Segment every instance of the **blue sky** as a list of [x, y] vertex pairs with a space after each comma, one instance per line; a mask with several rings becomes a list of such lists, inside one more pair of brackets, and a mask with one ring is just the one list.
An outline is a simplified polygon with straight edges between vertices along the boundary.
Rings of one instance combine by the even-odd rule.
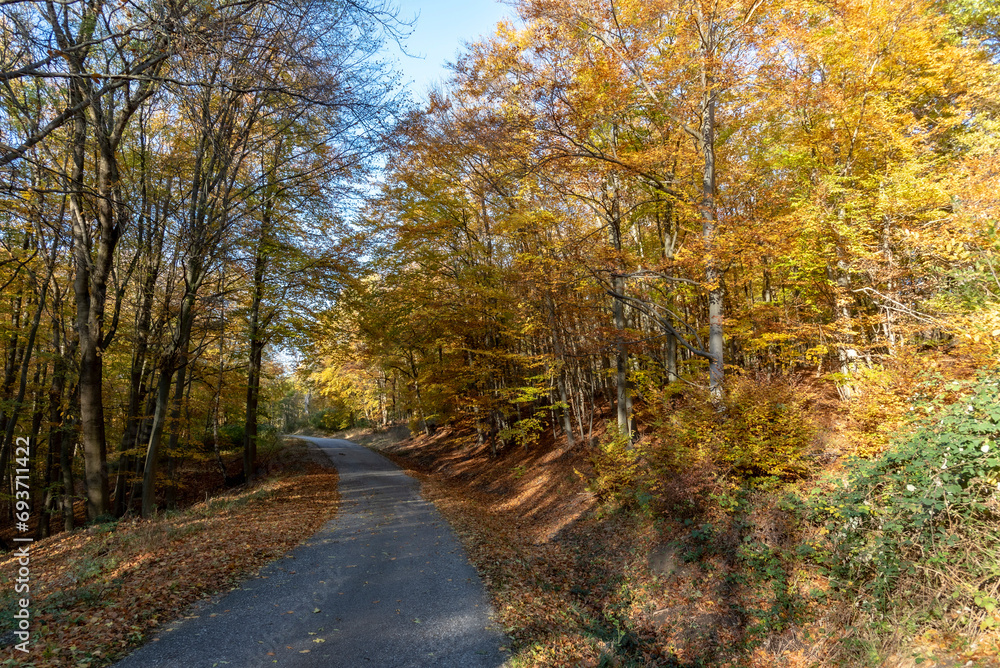
[[399, 60], [399, 66], [406, 80], [412, 81], [410, 88], [416, 99], [425, 99], [427, 91], [436, 83], [444, 82], [450, 74], [444, 63], [454, 61], [464, 42], [475, 41], [479, 36], [493, 34], [495, 24], [502, 18], [512, 18], [514, 14], [511, 8], [494, 0], [397, 0], [400, 10], [399, 15], [402, 20], [409, 20], [419, 13], [413, 32], [406, 44], [407, 52], [424, 58], [418, 59], [402, 55], [394, 45], [389, 49]]

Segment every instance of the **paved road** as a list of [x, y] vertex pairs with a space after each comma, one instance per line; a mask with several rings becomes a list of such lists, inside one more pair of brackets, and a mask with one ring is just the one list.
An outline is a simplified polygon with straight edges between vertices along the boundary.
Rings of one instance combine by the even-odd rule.
[[196, 607], [196, 617], [165, 626], [159, 637], [116, 664], [117, 668], [247, 668], [279, 666], [302, 668], [355, 667], [396, 668], [430, 666], [465, 668], [495, 668], [503, 664], [506, 639], [489, 621], [490, 607], [483, 585], [448, 526], [433, 505], [421, 499], [416, 482], [383, 457], [346, 440], [309, 438], [334, 461], [340, 476], [341, 506], [338, 514], [313, 537], [221, 599]]

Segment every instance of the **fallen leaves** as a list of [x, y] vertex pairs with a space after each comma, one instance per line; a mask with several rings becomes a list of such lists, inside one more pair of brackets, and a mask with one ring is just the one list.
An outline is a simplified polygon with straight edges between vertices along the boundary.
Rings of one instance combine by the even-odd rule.
[[[338, 497], [336, 471], [315, 464], [303, 445], [288, 448], [299, 453], [290, 458], [283, 473], [249, 488], [216, 497], [180, 512], [151, 520], [125, 519], [113, 525], [99, 525], [36, 542], [32, 547], [34, 632], [27, 661], [36, 668], [106, 665], [144, 642], [161, 622], [177, 619], [188, 605], [217, 592], [223, 592], [316, 532], [336, 511]], [[0, 563], [0, 573], [10, 573], [16, 559], [8, 554]]]

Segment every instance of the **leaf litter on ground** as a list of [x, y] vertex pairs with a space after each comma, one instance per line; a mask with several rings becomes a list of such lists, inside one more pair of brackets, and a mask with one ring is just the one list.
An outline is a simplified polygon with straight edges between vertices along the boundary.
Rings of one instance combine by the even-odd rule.
[[[131, 651], [157, 633], [163, 632], [196, 601], [230, 589], [313, 534], [335, 514], [339, 499], [336, 470], [325, 466], [301, 440], [286, 449], [279, 472], [255, 484], [220, 495], [180, 511], [166, 513], [147, 520], [128, 518], [109, 524], [99, 524], [34, 542], [31, 547], [31, 636], [28, 654], [11, 650], [0, 664], [46, 668], [106, 665]], [[0, 607], [8, 611], [14, 604], [11, 577], [18, 563], [12, 552], [0, 559]]]

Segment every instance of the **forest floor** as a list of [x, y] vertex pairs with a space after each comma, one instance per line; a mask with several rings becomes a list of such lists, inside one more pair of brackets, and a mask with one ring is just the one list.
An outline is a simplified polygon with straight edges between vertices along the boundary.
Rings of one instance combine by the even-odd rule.
[[[423, 495], [435, 503], [462, 539], [471, 558], [490, 589], [499, 622], [512, 640], [512, 666], [728, 666], [736, 668], [861, 665], [840, 651], [852, 635], [848, 609], [811, 600], [797, 622], [768, 619], [766, 610], [774, 610], [774, 592], [746, 580], [727, 552], [698, 552], [698, 529], [705, 518], [669, 518], [603, 505], [586, 488], [593, 469], [586, 448], [559, 447], [551, 437], [529, 450], [510, 449], [495, 457], [470, 434], [441, 428], [434, 435], [411, 437], [404, 427], [381, 433], [355, 431], [338, 434], [384, 453], [423, 483]], [[926, 637], [891, 649], [879, 665], [904, 668], [997, 667], [995, 648], [986, 640], [955, 650], [946, 638]], [[742, 518], [740, 528], [731, 530], [734, 542], [771, 539], [785, 532], [781, 510], [762, 502], [753, 517]], [[791, 574], [799, 588], [822, 587], [821, 578], [804, 571]]]
[[219, 494], [181, 510], [165, 512], [152, 519], [127, 518], [57, 535], [30, 544], [31, 636], [27, 654], [12, 647], [18, 641], [11, 628], [16, 602], [14, 583], [19, 561], [12, 552], [0, 558], [0, 665], [33, 666], [37, 668], [100, 666], [116, 660], [156, 634], [160, 625], [175, 619], [196, 601], [227, 590], [314, 533], [336, 512], [339, 500], [336, 471], [322, 462], [323, 455], [301, 441], [292, 441], [270, 458], [268, 479]]

